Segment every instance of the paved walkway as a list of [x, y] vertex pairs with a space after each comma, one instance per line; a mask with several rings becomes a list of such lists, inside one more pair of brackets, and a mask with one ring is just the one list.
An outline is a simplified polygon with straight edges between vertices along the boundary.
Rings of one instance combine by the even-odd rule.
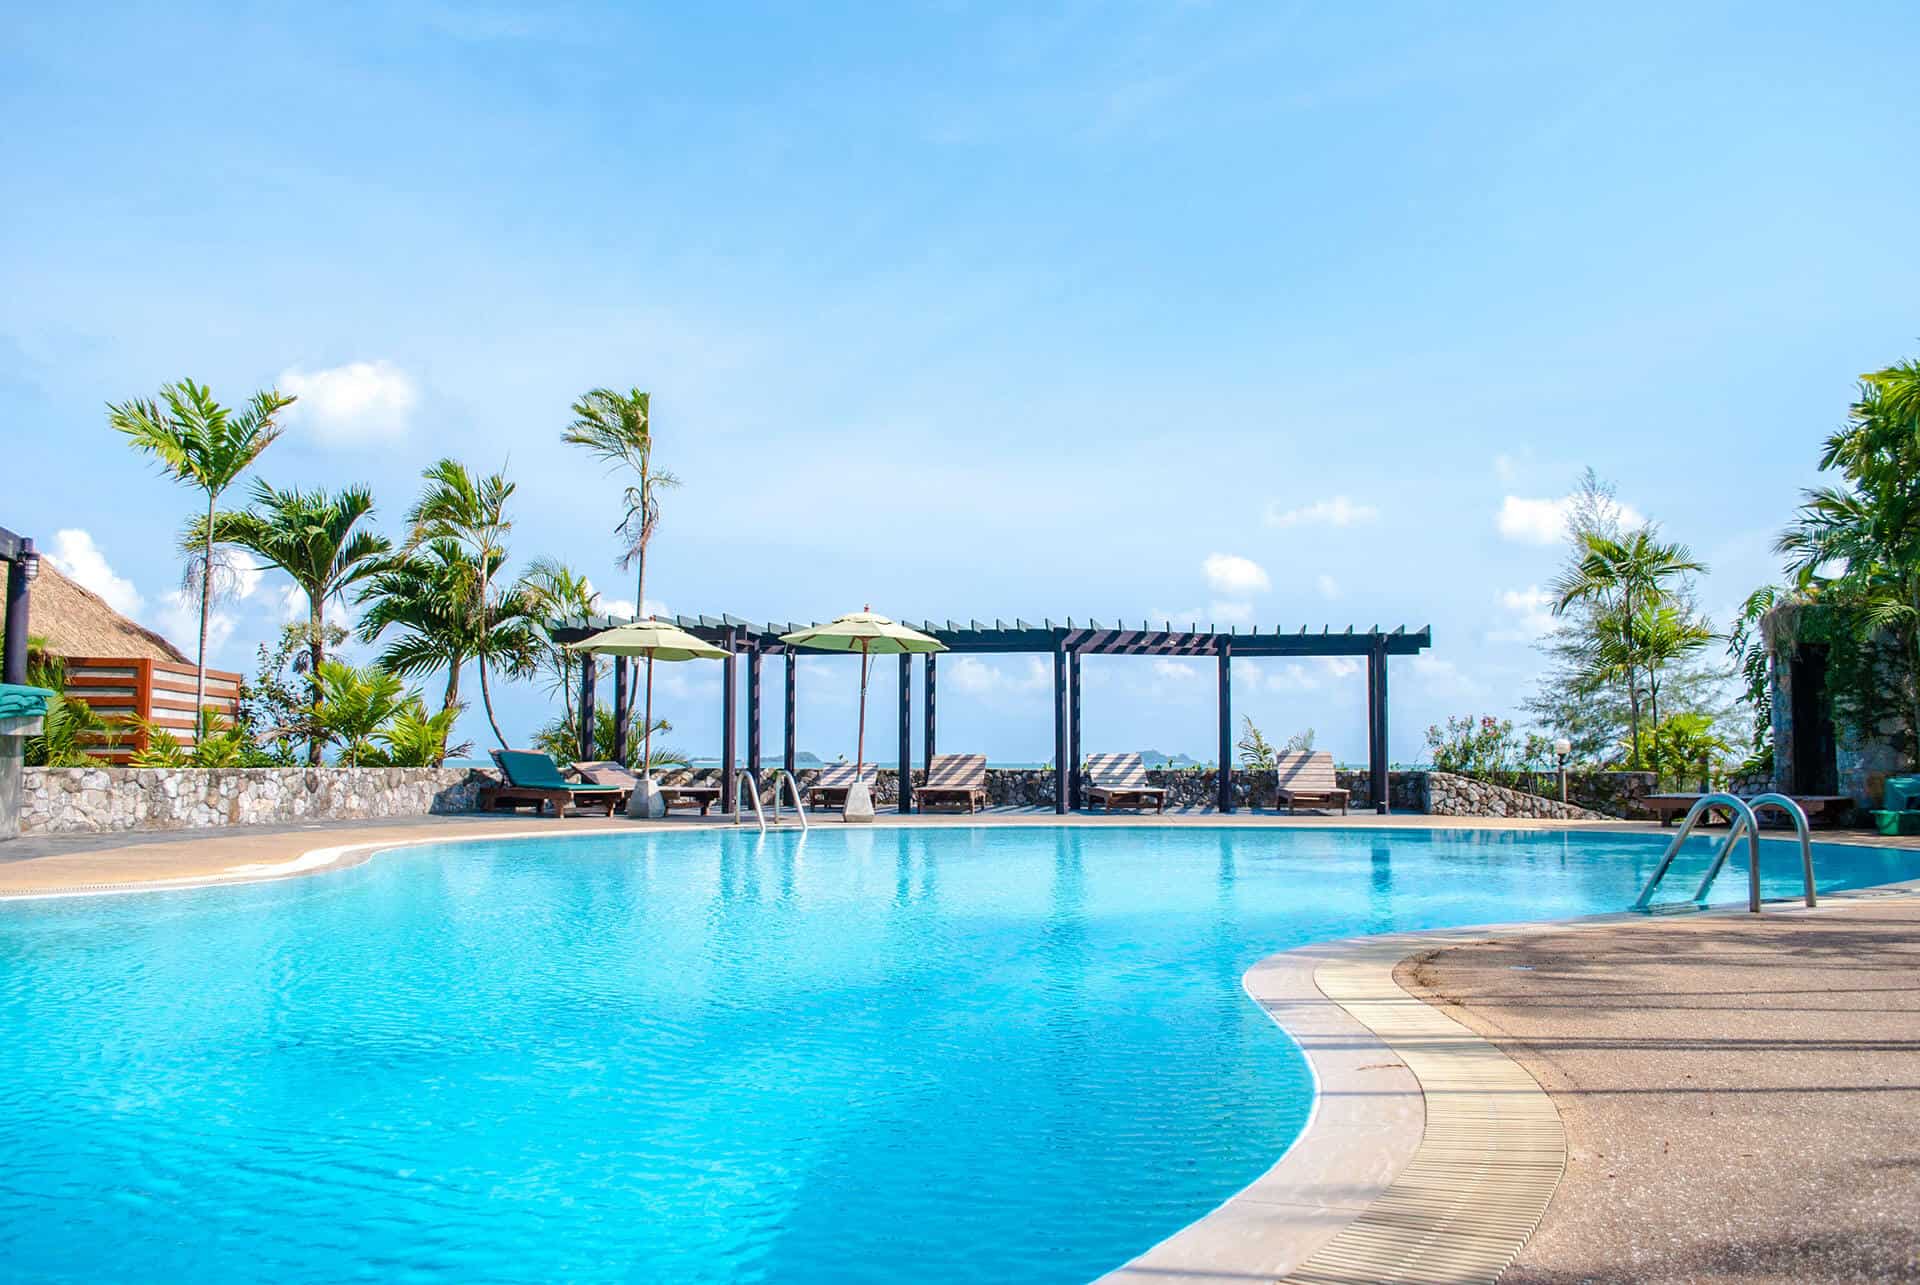
[[1519, 933], [1416, 955], [1400, 966], [1397, 979], [1488, 1038], [1525, 1067], [1554, 1098], [1569, 1138], [1568, 1168], [1543, 1222], [1500, 1281], [1505, 1285], [1652, 1282], [1920, 1281], [1920, 897], [1832, 898], [1817, 911], [1770, 909], [1765, 914], [1668, 917]]

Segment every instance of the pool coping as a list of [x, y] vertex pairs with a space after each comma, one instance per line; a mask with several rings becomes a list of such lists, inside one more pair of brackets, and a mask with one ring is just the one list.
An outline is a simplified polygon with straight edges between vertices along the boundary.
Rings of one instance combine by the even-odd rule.
[[[1263, 958], [1243, 975], [1243, 988], [1303, 1051], [1314, 1079], [1315, 1105], [1300, 1135], [1266, 1173], [1209, 1213], [1100, 1279], [1103, 1285], [1216, 1285], [1223, 1280], [1364, 1284], [1386, 1280], [1493, 1281], [1517, 1255], [1543, 1218], [1566, 1167], [1566, 1137], [1552, 1095], [1493, 1043], [1399, 984], [1395, 970], [1413, 955], [1479, 941], [1647, 921], [1647, 915], [1626, 911], [1551, 921], [1529, 921], [1346, 938], [1294, 948]], [[1837, 902], [1920, 895], [1920, 878], [1821, 895], [1818, 909], [1790, 901], [1768, 901], [1767, 913], [1812, 915]], [[1746, 916], [1745, 907], [1720, 907], [1687, 915]]]

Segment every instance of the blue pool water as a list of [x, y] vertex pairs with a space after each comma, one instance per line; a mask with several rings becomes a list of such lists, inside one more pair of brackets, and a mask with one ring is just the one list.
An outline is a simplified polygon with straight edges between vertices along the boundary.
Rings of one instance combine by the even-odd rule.
[[[1304, 1124], [1313, 1091], [1300, 1054], [1240, 990], [1246, 967], [1276, 949], [1354, 933], [1577, 915], [1626, 907], [1661, 849], [1652, 836], [1344, 830], [1149, 828], [841, 829], [799, 836], [679, 831], [450, 845], [393, 852], [355, 869], [260, 886], [0, 905], [0, 1259], [11, 1279], [1081, 1281], [1118, 1264], [1210, 1209], [1273, 1162]], [[1822, 847], [1822, 885], [1836, 889], [1920, 876], [1920, 854]], [[1767, 849], [1770, 892], [1791, 893], [1796, 854], [1776, 843]]]

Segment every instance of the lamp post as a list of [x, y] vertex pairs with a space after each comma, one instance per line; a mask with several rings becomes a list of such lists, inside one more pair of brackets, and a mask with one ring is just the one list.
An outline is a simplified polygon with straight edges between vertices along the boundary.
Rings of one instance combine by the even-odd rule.
[[1568, 799], [1568, 788], [1567, 765], [1572, 749], [1571, 741], [1564, 736], [1554, 741], [1553, 748], [1556, 755], [1559, 784], [1559, 799], [1564, 804]]

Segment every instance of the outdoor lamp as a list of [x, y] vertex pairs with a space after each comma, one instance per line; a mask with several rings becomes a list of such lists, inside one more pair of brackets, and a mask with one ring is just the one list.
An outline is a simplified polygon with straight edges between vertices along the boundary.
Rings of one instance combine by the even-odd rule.
[[1567, 763], [1572, 750], [1572, 743], [1567, 737], [1561, 737], [1554, 741], [1553, 748], [1558, 760], [1559, 792], [1561, 802], [1566, 804], [1568, 795], [1567, 776]]
[[20, 561], [22, 572], [25, 580], [29, 583], [36, 581], [40, 567], [40, 556], [28, 541], [23, 551]]

